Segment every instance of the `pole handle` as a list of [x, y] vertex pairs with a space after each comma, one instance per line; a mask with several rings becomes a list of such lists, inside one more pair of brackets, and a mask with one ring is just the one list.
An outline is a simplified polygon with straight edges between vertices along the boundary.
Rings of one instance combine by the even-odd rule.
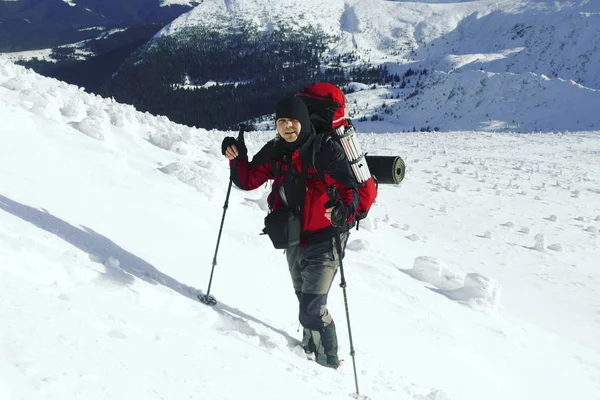
[[338, 192], [336, 187], [334, 186], [330, 186], [327, 188], [327, 192], [329, 199], [329, 201], [325, 204], [325, 208], [327, 208], [334, 207], [337, 203], [341, 202], [341, 200]]
[[239, 142], [244, 143], [244, 132], [246, 131], [247, 127], [247, 125], [243, 123], [239, 124], [239, 129], [238, 136], [236, 140]]

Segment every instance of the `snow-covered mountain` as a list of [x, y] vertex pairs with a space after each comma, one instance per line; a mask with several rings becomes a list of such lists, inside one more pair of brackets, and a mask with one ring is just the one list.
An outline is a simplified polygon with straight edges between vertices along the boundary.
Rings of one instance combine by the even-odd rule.
[[[355, 392], [343, 297], [336, 280], [328, 304], [336, 320], [344, 366], [335, 372], [307, 361], [298, 346], [297, 304], [283, 256], [261, 233], [269, 187], [249, 192], [231, 191], [212, 289], [220, 303], [211, 309], [195, 299], [206, 290], [229, 177], [228, 165], [220, 152], [221, 138], [235, 133], [185, 127], [36, 74], [6, 61], [0, 61], [0, 376], [1, 400], [140, 399], [349, 399]], [[600, 214], [600, 132], [545, 134], [462, 132], [370, 134], [381, 122], [363, 122], [361, 146], [371, 154], [403, 156], [409, 169], [402, 185], [381, 185], [378, 200], [359, 231], [352, 231], [344, 261], [360, 391], [371, 400], [597, 400], [600, 396], [599, 298]], [[272, 131], [246, 133], [248, 150], [252, 155], [273, 135]], [[352, 93], [358, 105], [366, 103], [376, 90]]]
[[369, 93], [355, 97], [352, 93], [348, 97], [354, 117], [375, 115], [383, 117], [387, 124], [378, 127], [386, 132], [396, 129], [407, 130], [424, 128], [448, 130], [475, 128], [488, 131], [537, 132], [583, 131], [598, 128], [600, 124], [600, 115], [597, 111], [600, 104], [600, 90], [588, 88], [574, 82], [532, 73], [495, 73], [476, 70], [468, 70], [457, 73], [434, 71], [422, 76], [410, 78], [412, 82], [404, 89], [384, 87], [371, 91], [363, 85], [358, 87]]
[[600, 63], [600, 5], [584, 0], [569, 2], [557, 2], [549, 0], [531, 0], [422, 1], [412, 2], [372, 0], [335, 0], [324, 3], [316, 0], [301, 2], [242, 0], [223, 1], [213, 0], [202, 3], [167, 26], [161, 34], [172, 34], [185, 27], [200, 25], [216, 28], [231, 28], [243, 22], [252, 24], [262, 29], [273, 29], [278, 26], [287, 25], [300, 29], [313, 26], [339, 38], [329, 52], [334, 55], [355, 51], [375, 63], [395, 62], [408, 63], [418, 62], [424, 67], [448, 72], [460, 69], [484, 69], [491, 72], [533, 73], [575, 81], [587, 87], [600, 89], [600, 72], [597, 67]]
[[35, 50], [73, 43], [82, 40], [93, 38], [116, 27], [120, 28], [158, 22], [169, 22], [198, 3], [190, 0], [22, 0], [16, 1], [0, 1], [0, 51], [14, 51]]
[[[600, 4], [587, 0], [560, 2], [545, 0], [529, 1], [521, 0], [433, 1], [333, 0], [325, 2], [313, 0], [303, 2], [248, 0], [206, 0], [167, 26], [158, 36], [187, 35], [190, 27], [206, 27], [218, 31], [235, 31], [236, 27], [251, 25], [267, 32], [285, 26], [301, 31], [311, 27], [330, 36], [326, 56], [333, 60], [336, 56], [353, 55], [342, 64], [348, 68], [366, 63], [386, 66], [390, 72], [403, 76], [409, 69], [431, 72], [422, 78], [414, 77], [403, 90], [379, 91], [385, 95], [356, 110], [353, 118], [380, 116], [399, 124], [402, 129], [432, 125], [443, 129], [502, 129], [528, 132], [536, 130], [583, 130], [600, 127], [597, 113], [589, 111], [600, 108]], [[387, 111], [380, 108], [383, 102], [392, 106]], [[388, 102], [386, 97], [400, 100]]]

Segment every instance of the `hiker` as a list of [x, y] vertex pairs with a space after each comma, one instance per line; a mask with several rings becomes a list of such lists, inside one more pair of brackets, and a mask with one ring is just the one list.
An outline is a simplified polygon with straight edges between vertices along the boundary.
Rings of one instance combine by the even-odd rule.
[[[327, 367], [337, 368], [339, 364], [337, 338], [335, 324], [326, 306], [328, 293], [342, 258], [359, 201], [356, 181], [341, 146], [333, 140], [315, 140], [317, 133], [311, 122], [306, 104], [299, 97], [288, 97], [279, 101], [276, 107], [276, 123], [277, 137], [265, 144], [249, 163], [245, 144], [227, 136], [222, 142], [222, 152], [229, 159], [232, 170], [232, 179], [236, 186], [244, 190], [253, 190], [272, 179], [272, 189], [268, 199], [270, 212], [265, 219], [265, 232], [271, 239], [275, 248], [284, 249], [294, 289], [299, 301], [299, 320], [304, 329], [302, 345], [308, 357]], [[330, 201], [326, 190], [332, 186], [337, 189], [338, 199]], [[336, 229], [340, 232], [341, 254], [337, 251], [335, 244]]]

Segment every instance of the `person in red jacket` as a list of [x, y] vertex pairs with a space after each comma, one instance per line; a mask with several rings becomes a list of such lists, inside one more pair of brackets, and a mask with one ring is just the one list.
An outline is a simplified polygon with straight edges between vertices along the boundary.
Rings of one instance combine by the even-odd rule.
[[[245, 145], [232, 137], [224, 138], [221, 151], [230, 161], [233, 183], [242, 190], [254, 190], [271, 179], [272, 189], [268, 199], [270, 213], [265, 219], [265, 230], [277, 248], [284, 248], [295, 292], [299, 301], [299, 320], [304, 329], [302, 345], [308, 356], [322, 365], [337, 369], [339, 364], [336, 328], [333, 319], [326, 306], [328, 293], [342, 258], [359, 200], [356, 182], [346, 157], [340, 145], [334, 141], [316, 133], [304, 102], [297, 97], [288, 97], [279, 101], [276, 107], [276, 121], [277, 137], [266, 143], [249, 163]], [[334, 236], [337, 230], [340, 234], [342, 254], [337, 253]], [[338, 194], [336, 201], [329, 198], [327, 188], [335, 187]]]

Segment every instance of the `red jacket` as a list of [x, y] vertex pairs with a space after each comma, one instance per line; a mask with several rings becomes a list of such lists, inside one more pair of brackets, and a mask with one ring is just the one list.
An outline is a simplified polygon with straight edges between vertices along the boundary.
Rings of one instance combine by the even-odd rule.
[[269, 180], [274, 180], [268, 199], [271, 210], [286, 206], [294, 211], [302, 214], [302, 229], [304, 239], [317, 236], [331, 237], [333, 233], [330, 222], [325, 216], [325, 203], [329, 200], [327, 190], [328, 186], [335, 186], [343, 203], [350, 209], [347, 225], [352, 222], [359, 200], [356, 182], [346, 157], [340, 145], [334, 141], [315, 136], [317, 140], [313, 139], [294, 152], [291, 157], [291, 163], [296, 171], [290, 171], [290, 158], [282, 153], [277, 139], [270, 141], [256, 154], [250, 163], [246, 155], [230, 162], [233, 169], [232, 181], [241, 189], [254, 190]]

